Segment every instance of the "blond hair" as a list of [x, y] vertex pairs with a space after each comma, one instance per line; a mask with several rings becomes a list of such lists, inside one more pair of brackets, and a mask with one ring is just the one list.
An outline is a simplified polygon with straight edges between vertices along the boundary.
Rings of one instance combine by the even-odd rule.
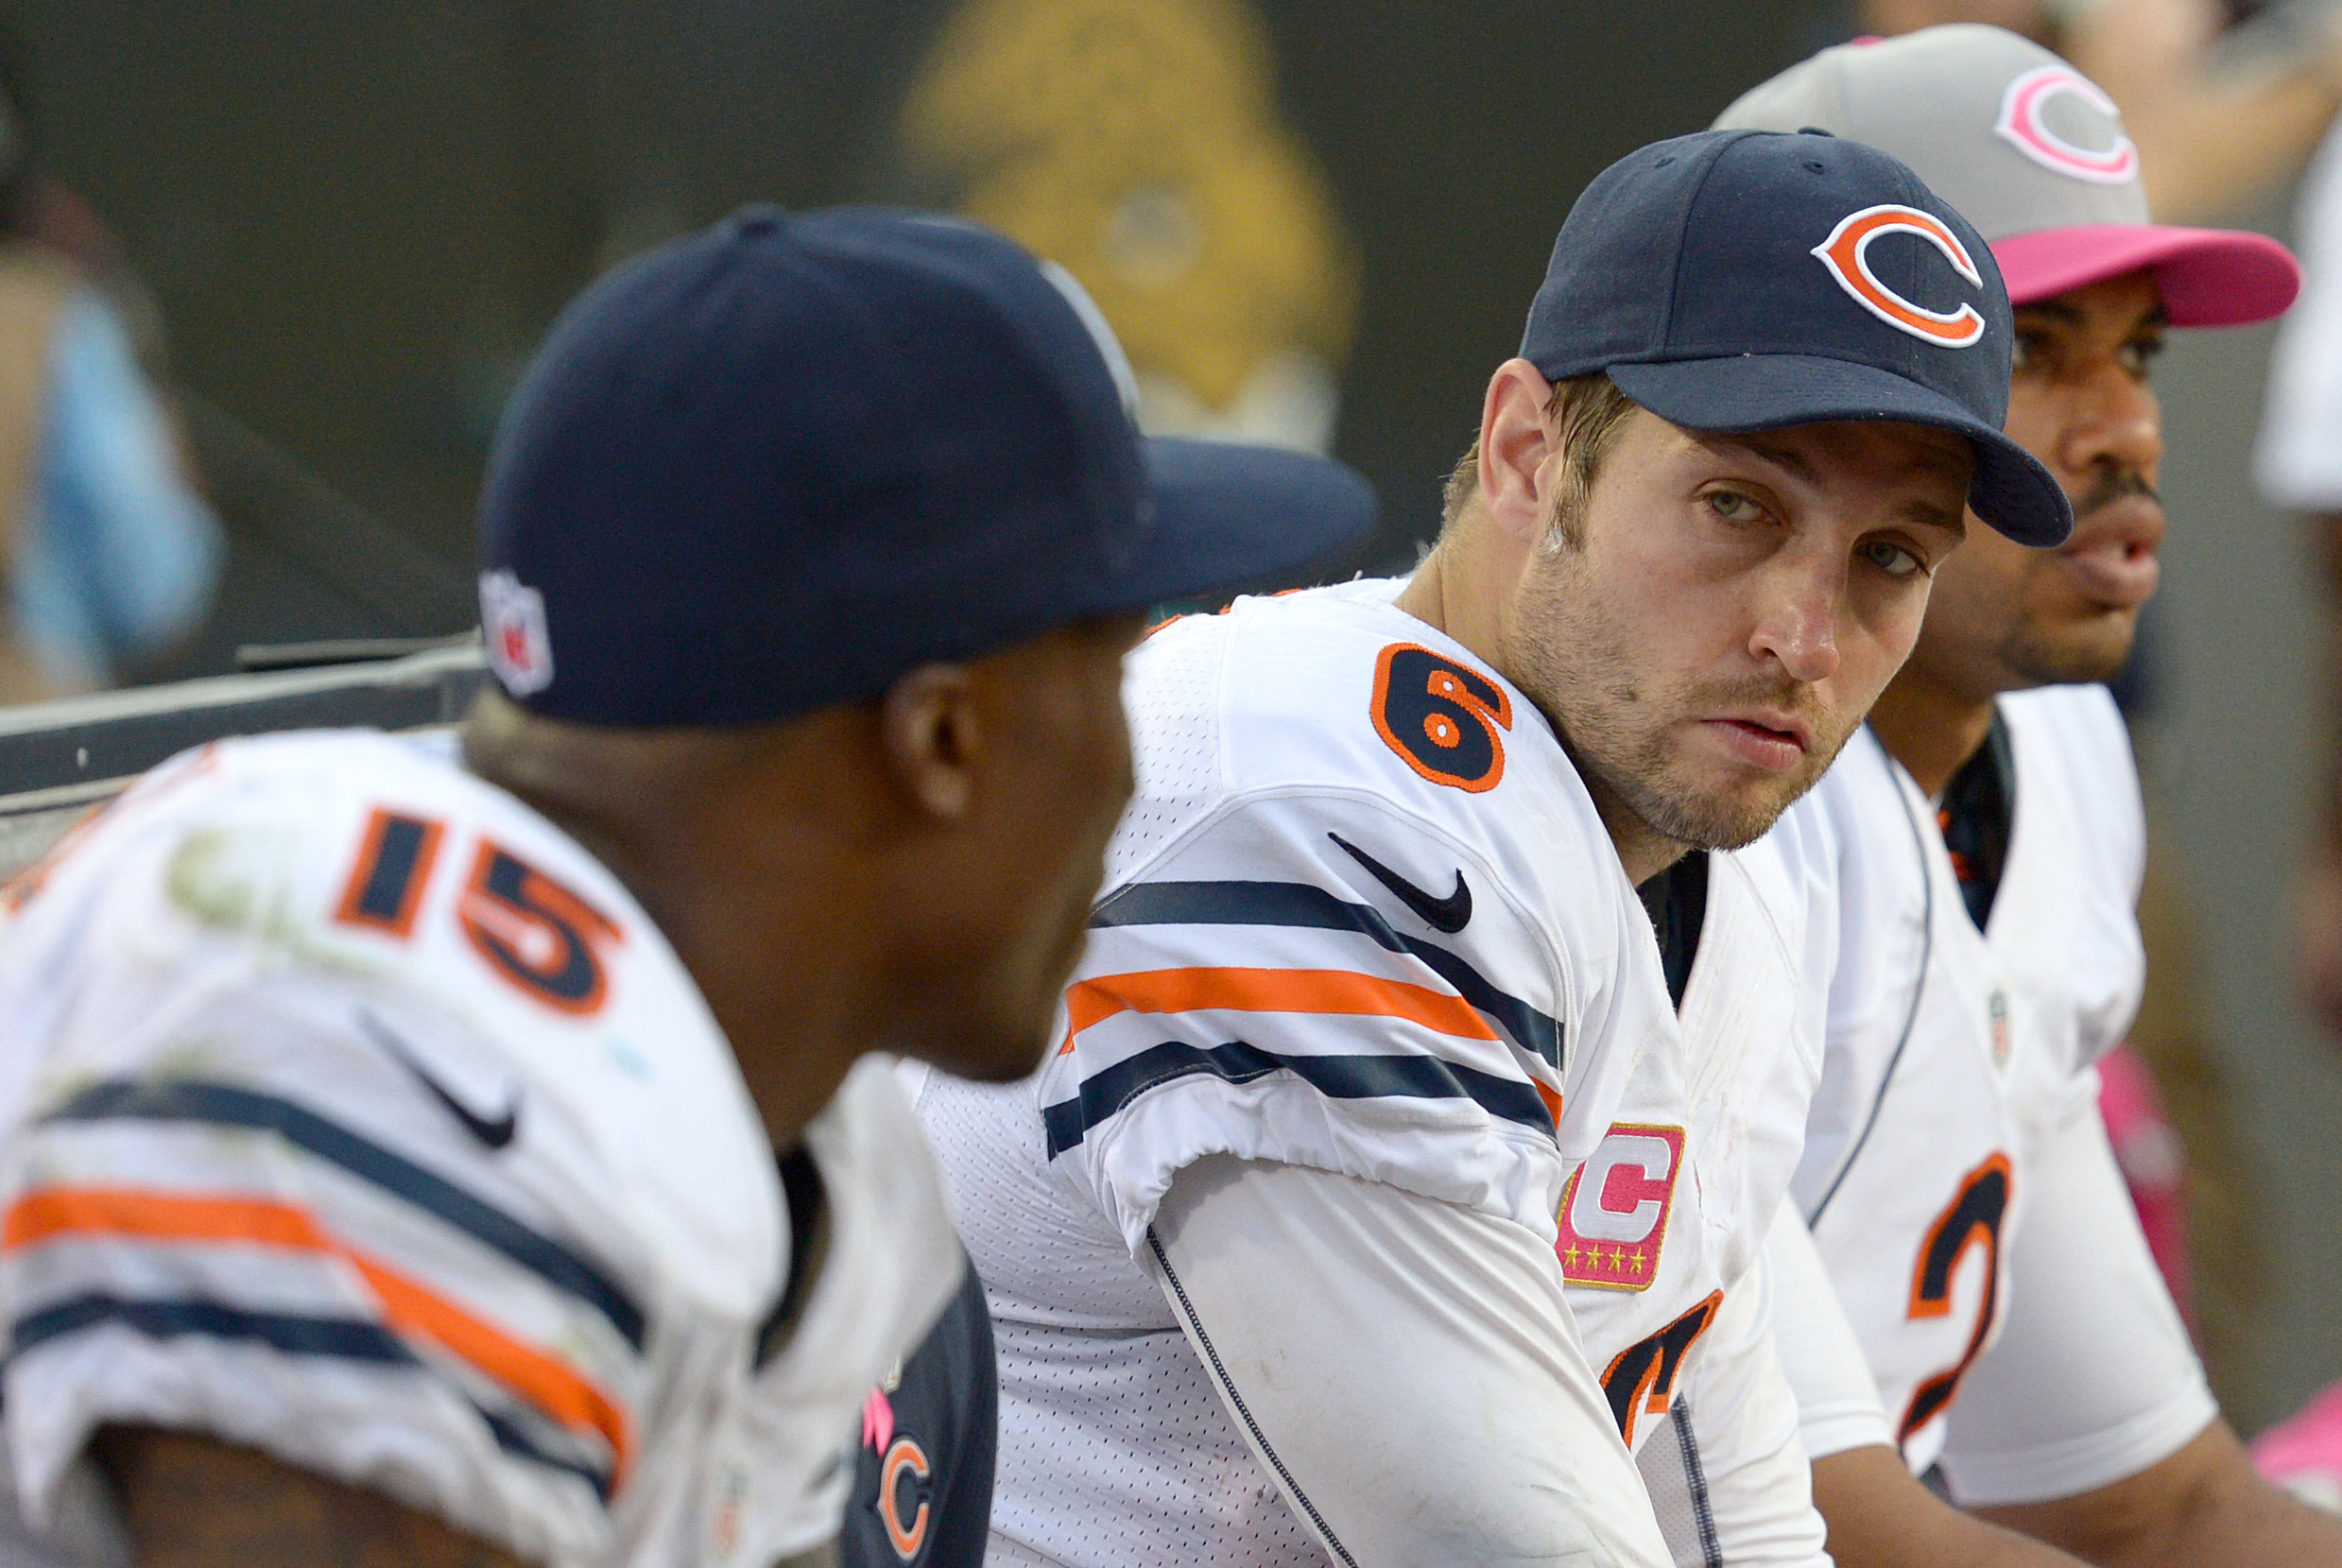
[[[1636, 406], [1603, 371], [1567, 377], [1554, 384], [1545, 410], [1565, 457], [1560, 488], [1556, 503], [1556, 525], [1564, 542], [1575, 542], [1593, 481], [1627, 414]], [[1443, 491], [1442, 537], [1452, 529], [1478, 491], [1479, 446], [1476, 439], [1450, 474]]]

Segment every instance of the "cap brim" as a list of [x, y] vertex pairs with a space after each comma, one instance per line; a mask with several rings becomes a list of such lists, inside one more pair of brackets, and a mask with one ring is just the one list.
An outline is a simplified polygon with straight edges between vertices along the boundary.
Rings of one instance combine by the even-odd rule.
[[1780, 354], [1611, 365], [1609, 376], [1635, 404], [1684, 428], [1721, 434], [1738, 434], [1813, 423], [1865, 421], [1904, 422], [1956, 432], [1969, 438], [1977, 458], [1968, 502], [1978, 517], [2006, 536], [2026, 545], [2052, 546], [2064, 543], [2074, 526], [2070, 502], [2054, 477], [2030, 453], [1949, 398], [1890, 371], [1831, 356]]
[[2290, 307], [2300, 286], [2300, 267], [2284, 245], [2255, 233], [2148, 225], [2098, 224], [2041, 231], [2006, 237], [1990, 243], [2013, 304], [2024, 305], [2135, 270], [2151, 270], [2172, 326], [2216, 327], [2248, 324], [2275, 318]]
[[1300, 453], [1266, 446], [1180, 438], [1148, 438], [1141, 442], [1154, 513], [1152, 527], [1102, 595], [1101, 612], [1144, 609], [1298, 570], [1365, 536], [1379, 513], [1378, 498], [1364, 479], [1339, 462]]

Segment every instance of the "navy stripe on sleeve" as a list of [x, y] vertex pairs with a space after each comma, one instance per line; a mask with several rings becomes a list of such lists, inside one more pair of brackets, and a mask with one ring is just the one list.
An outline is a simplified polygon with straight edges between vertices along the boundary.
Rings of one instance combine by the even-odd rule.
[[[371, 1321], [250, 1311], [204, 1300], [135, 1300], [94, 1292], [60, 1302], [19, 1318], [10, 1335], [9, 1356], [11, 1361], [52, 1340], [103, 1325], [121, 1324], [155, 1340], [190, 1337], [256, 1342], [286, 1353], [425, 1370], [424, 1364], [394, 1334]], [[611, 1495], [611, 1477], [604, 1472], [546, 1451], [515, 1422], [469, 1400], [501, 1448], [520, 1457], [572, 1474], [587, 1482], [606, 1504]]]
[[44, 1122], [163, 1121], [267, 1131], [404, 1199], [464, 1232], [600, 1312], [637, 1352], [643, 1349], [646, 1331], [644, 1313], [610, 1277], [586, 1259], [426, 1169], [295, 1102], [233, 1086], [196, 1079], [109, 1079], [84, 1090], [41, 1118]]
[[474, 1406], [501, 1448], [515, 1456], [575, 1475], [592, 1487], [599, 1499], [606, 1505], [611, 1500], [612, 1489], [611, 1473], [548, 1451], [536, 1441], [514, 1422], [474, 1403]]
[[1372, 905], [1346, 902], [1325, 888], [1306, 884], [1234, 881], [1187, 882], [1162, 881], [1131, 885], [1104, 900], [1092, 914], [1092, 928], [1188, 924], [1212, 925], [1260, 925], [1352, 931], [1365, 935], [1388, 951], [1406, 954], [1424, 963], [1471, 1005], [1504, 1028], [1519, 1046], [1558, 1068], [1562, 1060], [1562, 1029], [1558, 1020], [1494, 986], [1460, 956], [1439, 946], [1399, 933]]
[[1232, 1083], [1247, 1083], [1277, 1071], [1289, 1071], [1330, 1098], [1401, 1096], [1438, 1099], [1470, 1098], [1495, 1115], [1552, 1134], [1553, 1118], [1530, 1084], [1491, 1076], [1433, 1056], [1283, 1055], [1238, 1041], [1208, 1048], [1166, 1041], [1085, 1077], [1076, 1096], [1043, 1108], [1050, 1159], [1082, 1143], [1087, 1133], [1151, 1088], [1185, 1077], [1207, 1074]]
[[202, 1300], [148, 1301], [91, 1294], [68, 1300], [18, 1318], [10, 1335], [9, 1357], [15, 1358], [50, 1340], [104, 1323], [122, 1323], [151, 1338], [163, 1339], [188, 1335], [256, 1341], [288, 1353], [403, 1366], [422, 1365], [409, 1349], [387, 1329], [371, 1321], [251, 1312]]

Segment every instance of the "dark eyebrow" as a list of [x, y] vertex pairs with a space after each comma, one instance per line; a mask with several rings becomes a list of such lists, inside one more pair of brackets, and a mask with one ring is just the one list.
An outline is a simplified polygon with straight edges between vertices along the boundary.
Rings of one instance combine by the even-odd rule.
[[[2053, 300], [2013, 306], [2014, 316], [2021, 317], [2031, 315], [2046, 317], [2066, 325], [2078, 327], [2084, 323], [2082, 312]], [[2160, 301], [2136, 322], [2131, 330], [2153, 328], [2160, 329], [2169, 326], [2168, 308]]]
[[1965, 507], [1955, 510], [1947, 510], [1924, 500], [1913, 500], [1898, 509], [1906, 520], [1920, 526], [1945, 529], [1963, 540], [1966, 534]]
[[1758, 457], [1810, 482], [1817, 481], [1817, 472], [1809, 458], [1796, 449], [1762, 439], [1741, 436], [1724, 438], [1730, 442]]

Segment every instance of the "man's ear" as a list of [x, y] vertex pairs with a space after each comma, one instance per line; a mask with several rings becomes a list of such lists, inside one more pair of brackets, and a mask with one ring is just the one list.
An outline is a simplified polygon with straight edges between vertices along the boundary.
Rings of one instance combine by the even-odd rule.
[[1517, 357], [1497, 368], [1487, 388], [1479, 443], [1479, 493], [1493, 523], [1502, 532], [1523, 543], [1534, 543], [1541, 538], [1547, 520], [1540, 472], [1553, 453], [1553, 435], [1545, 413], [1553, 389], [1534, 365]]
[[969, 667], [960, 664], [935, 663], [918, 666], [897, 680], [880, 701], [879, 725], [884, 755], [900, 789], [920, 810], [939, 820], [956, 820], [965, 816], [974, 799], [976, 771], [986, 740], [977, 715], [976, 683]]

